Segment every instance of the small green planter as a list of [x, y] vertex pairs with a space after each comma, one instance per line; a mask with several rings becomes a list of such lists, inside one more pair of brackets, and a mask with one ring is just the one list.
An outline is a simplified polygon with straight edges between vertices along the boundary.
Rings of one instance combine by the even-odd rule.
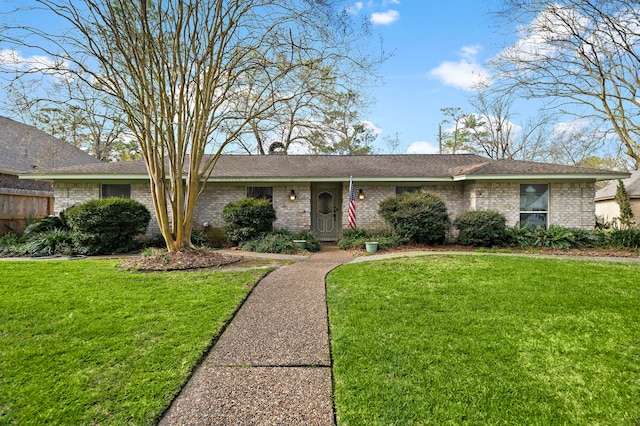
[[377, 252], [378, 248], [378, 242], [365, 242], [366, 251], [370, 254], [373, 254]]
[[306, 247], [306, 240], [293, 240], [293, 241], [299, 249], [305, 249]]

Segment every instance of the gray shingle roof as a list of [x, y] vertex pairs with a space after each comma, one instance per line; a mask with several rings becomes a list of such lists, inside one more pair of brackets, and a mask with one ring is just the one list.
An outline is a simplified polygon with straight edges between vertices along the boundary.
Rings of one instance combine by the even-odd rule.
[[[367, 180], [408, 180], [451, 179], [462, 176], [471, 179], [478, 179], [483, 177], [525, 175], [544, 177], [559, 176], [605, 179], [626, 175], [608, 171], [567, 166], [510, 160], [492, 160], [472, 154], [443, 155], [431, 154], [420, 155], [405, 155], [333, 156], [298, 155], [269, 155], [265, 156], [233, 155], [223, 156], [218, 160], [211, 179], [228, 181], [269, 180], [274, 181], [299, 180], [319, 181], [325, 179], [343, 180], [352, 175], [354, 179]], [[57, 179], [67, 177], [97, 179], [121, 176], [146, 178], [146, 169], [143, 161], [91, 164], [53, 169], [33, 173], [41, 178], [48, 176]]]
[[97, 159], [71, 145], [43, 132], [32, 126], [15, 121], [5, 117], [0, 117], [0, 171], [9, 174], [36, 172], [57, 167], [76, 165], [101, 163]]
[[[630, 177], [626, 179], [622, 179], [624, 185], [630, 198], [640, 198], [640, 171], [636, 171]], [[596, 201], [614, 199], [615, 197], [618, 183], [617, 180], [614, 180], [605, 187], [596, 192]]]

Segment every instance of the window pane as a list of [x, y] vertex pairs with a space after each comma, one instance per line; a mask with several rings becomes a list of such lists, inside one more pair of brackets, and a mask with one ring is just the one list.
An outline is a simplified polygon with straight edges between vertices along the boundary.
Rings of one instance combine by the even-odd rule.
[[547, 227], [547, 213], [520, 213], [520, 223], [522, 226], [527, 225], [531, 227], [531, 228], [535, 228], [539, 226], [546, 229]]
[[329, 214], [333, 212], [333, 194], [326, 192], [324, 192], [318, 195], [318, 205], [317, 210], [319, 214]]
[[525, 184], [520, 186], [520, 210], [524, 212], [534, 212], [539, 211], [544, 212], [548, 211], [548, 205], [549, 193], [547, 184]]
[[272, 202], [273, 196], [273, 187], [247, 187], [247, 197], [249, 198], [262, 199], [266, 199]]
[[113, 197], [129, 199], [131, 198], [131, 186], [128, 184], [102, 184], [101, 189], [101, 198], [108, 198]]

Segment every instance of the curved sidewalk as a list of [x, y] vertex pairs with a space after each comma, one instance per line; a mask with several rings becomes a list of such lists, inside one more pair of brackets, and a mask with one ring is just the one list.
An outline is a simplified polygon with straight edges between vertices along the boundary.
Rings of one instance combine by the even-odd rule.
[[334, 425], [332, 394], [331, 363], [325, 290], [325, 276], [332, 269], [353, 259], [350, 254], [335, 247], [327, 247], [307, 259], [275, 270], [257, 285], [211, 351], [160, 421], [159, 425]]

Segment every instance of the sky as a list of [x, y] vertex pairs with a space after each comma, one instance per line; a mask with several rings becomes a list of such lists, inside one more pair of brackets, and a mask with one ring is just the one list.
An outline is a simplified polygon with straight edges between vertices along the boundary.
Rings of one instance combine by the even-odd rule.
[[390, 152], [384, 139], [397, 136], [400, 143], [397, 152], [402, 153], [436, 153], [438, 149], [438, 126], [445, 118], [439, 109], [447, 107], [458, 107], [470, 112], [467, 100], [473, 93], [471, 86], [476, 79], [488, 72], [486, 62], [497, 54], [509, 40], [497, 28], [500, 24], [490, 10], [490, 2], [484, 0], [364, 0], [352, 2], [349, 11], [355, 15], [366, 16], [371, 21], [374, 33], [382, 38], [385, 50], [393, 54], [381, 67], [382, 84], [370, 91], [376, 103], [362, 116], [375, 126], [379, 134], [375, 146], [379, 151]]
[[[496, 0], [345, 0], [348, 12], [359, 18], [369, 19], [372, 26], [372, 43], [382, 39], [385, 52], [391, 55], [379, 70], [380, 84], [369, 90], [373, 102], [371, 107], [362, 113], [362, 119], [371, 123], [378, 135], [374, 147], [378, 153], [387, 153], [391, 151], [385, 140], [398, 137], [399, 145], [394, 152], [401, 153], [436, 153], [438, 149], [438, 126], [445, 118], [440, 110], [446, 107], [459, 107], [466, 112], [470, 112], [467, 99], [473, 92], [470, 87], [476, 79], [488, 72], [486, 62], [497, 54], [507, 43], [506, 36], [496, 29], [499, 24], [489, 8]], [[33, 0], [1, 0], [0, 13], [11, 6], [27, 4]], [[35, 14], [31, 17], [36, 21], [42, 18]]]

